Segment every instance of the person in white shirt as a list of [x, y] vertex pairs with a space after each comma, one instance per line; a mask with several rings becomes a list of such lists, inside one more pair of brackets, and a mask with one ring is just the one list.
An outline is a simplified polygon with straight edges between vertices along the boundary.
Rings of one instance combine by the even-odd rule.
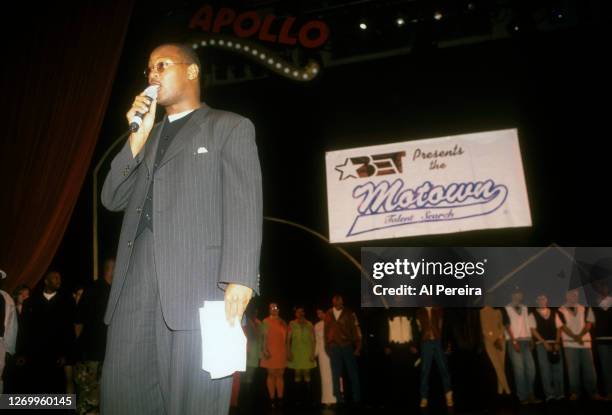
[[335, 404], [337, 400], [333, 392], [333, 385], [330, 359], [325, 350], [325, 312], [322, 308], [318, 308], [316, 311], [319, 320], [314, 326], [316, 346], [315, 347], [315, 355], [318, 359], [318, 363], [321, 380], [321, 403], [326, 407], [328, 407]]
[[[2, 394], [4, 386], [3, 381], [3, 374], [5, 366], [7, 353], [13, 355], [15, 354], [18, 325], [14, 302], [11, 296], [7, 293], [0, 289], [0, 394]], [[7, 273], [0, 269], [0, 288], [1, 288], [3, 280], [7, 277]]]
[[597, 392], [597, 383], [593, 357], [590, 331], [595, 319], [592, 309], [579, 304], [579, 293], [577, 289], [572, 289], [567, 292], [565, 305], [559, 308], [559, 314], [557, 318], [557, 327], [560, 328], [567, 368], [570, 392], [570, 400], [577, 400], [581, 389], [581, 376], [582, 378], [582, 385], [591, 399], [598, 400], [602, 399]]
[[536, 372], [532, 352], [533, 346], [529, 324], [528, 310], [527, 306], [522, 303], [523, 299], [523, 293], [520, 289], [516, 288], [512, 295], [512, 302], [504, 308], [504, 323], [506, 330], [506, 339], [508, 343], [508, 351], [511, 364], [513, 371], [517, 395], [521, 404], [533, 404], [542, 402], [534, 397], [534, 385]]

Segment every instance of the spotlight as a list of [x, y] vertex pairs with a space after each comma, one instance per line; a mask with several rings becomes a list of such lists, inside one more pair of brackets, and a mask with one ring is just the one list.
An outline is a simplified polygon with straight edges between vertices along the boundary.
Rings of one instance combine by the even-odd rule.
[[361, 21], [359, 24], [359, 28], [364, 31], [367, 30], [368, 27], [366, 22], [365, 21]]
[[550, 14], [551, 18], [554, 22], [559, 22], [565, 19], [565, 14], [563, 10], [557, 9], [553, 9]]
[[398, 17], [395, 22], [398, 27], [401, 27], [405, 25], [405, 21], [402, 17]]
[[443, 14], [439, 11], [436, 11], [434, 14], [434, 19], [438, 21], [439, 21], [443, 18]]

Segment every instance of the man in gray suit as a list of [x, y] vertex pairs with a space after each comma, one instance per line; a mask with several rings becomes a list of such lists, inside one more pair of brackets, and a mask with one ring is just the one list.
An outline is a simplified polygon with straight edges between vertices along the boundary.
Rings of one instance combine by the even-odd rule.
[[[253, 124], [245, 117], [211, 108], [200, 102], [200, 66], [198, 56], [187, 46], [167, 43], [151, 52], [146, 73], [150, 84], [159, 86], [158, 98], [152, 101], [143, 95], [137, 96], [127, 115], [128, 123], [137, 111], [145, 115], [141, 127], [130, 135], [124, 147], [113, 160], [102, 190], [102, 204], [111, 211], [124, 211], [114, 277], [105, 319], [109, 327], [106, 356], [102, 377], [102, 414], [224, 414], [228, 412], [231, 389], [231, 377], [214, 380], [202, 369], [201, 340], [198, 310], [205, 300], [225, 300], [226, 318], [232, 323], [241, 317], [253, 291], [257, 290], [262, 221], [261, 177]], [[154, 124], [157, 103], [165, 108], [166, 115], [161, 123]]]

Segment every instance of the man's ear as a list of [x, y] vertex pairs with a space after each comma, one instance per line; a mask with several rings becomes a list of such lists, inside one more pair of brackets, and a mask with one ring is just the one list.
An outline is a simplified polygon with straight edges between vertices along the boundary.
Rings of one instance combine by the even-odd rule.
[[198, 65], [194, 64], [190, 64], [187, 70], [188, 79], [191, 80], [197, 79], [199, 75], [199, 69]]

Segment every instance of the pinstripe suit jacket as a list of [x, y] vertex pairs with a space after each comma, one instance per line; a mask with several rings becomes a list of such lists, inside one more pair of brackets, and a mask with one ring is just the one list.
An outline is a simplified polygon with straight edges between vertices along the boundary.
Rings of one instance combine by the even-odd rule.
[[262, 200], [261, 175], [255, 140], [255, 130], [251, 121], [237, 114], [213, 109], [203, 104], [191, 117], [173, 140], [154, 173], [153, 167], [162, 128], [168, 117], [154, 126], [144, 147], [134, 158], [128, 142], [113, 160], [103, 186], [101, 197], [102, 204], [111, 211], [124, 211], [113, 282], [105, 317], [107, 325], [111, 322], [127, 273], [136, 234], [149, 184], [153, 179], [153, 218], [155, 265], [163, 314], [169, 328], [175, 330], [190, 330], [199, 329], [198, 309], [205, 300], [223, 300], [223, 287], [229, 283], [241, 284], [258, 290], [258, 276], [262, 223]]

